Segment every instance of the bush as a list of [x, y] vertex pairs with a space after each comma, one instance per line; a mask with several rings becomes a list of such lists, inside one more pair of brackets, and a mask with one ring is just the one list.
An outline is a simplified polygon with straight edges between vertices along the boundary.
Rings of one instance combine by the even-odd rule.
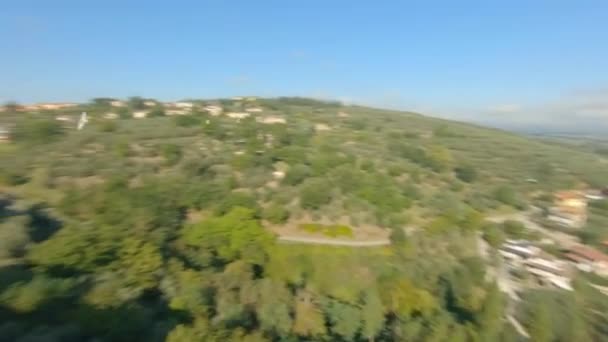
[[477, 176], [477, 172], [476, 171], [473, 167], [467, 165], [465, 166], [461, 166], [454, 169], [456, 176], [456, 177], [465, 182], [470, 183], [476, 180]]
[[331, 188], [330, 184], [326, 181], [321, 179], [316, 179], [308, 182], [304, 184], [300, 192], [300, 203], [302, 208], [309, 209], [318, 209], [322, 206], [328, 204], [331, 200]]
[[519, 197], [513, 188], [506, 186], [500, 186], [494, 190], [494, 198], [498, 201], [504, 204], [514, 207], [518, 209], [525, 209], [526, 205]]
[[301, 164], [297, 164], [289, 169], [286, 174], [284, 180], [283, 178], [283, 183], [289, 185], [293, 186], [297, 185], [301, 183], [311, 174], [311, 170], [308, 166]]
[[50, 141], [55, 140], [62, 135], [64, 131], [60, 123], [54, 120], [40, 119], [25, 119], [17, 124], [15, 131], [15, 140], [19, 142], [32, 143], [38, 144], [47, 143]]
[[505, 235], [500, 226], [491, 223], [483, 226], [483, 237], [486, 242], [492, 247], [497, 248], [502, 245], [505, 239]]
[[218, 215], [223, 215], [227, 213], [232, 209], [236, 207], [240, 207], [249, 209], [253, 210], [257, 216], [259, 209], [256, 199], [251, 195], [247, 193], [241, 192], [232, 192], [221, 201], [214, 212]]
[[180, 147], [174, 144], [167, 144], [162, 147], [162, 151], [161, 152], [163, 157], [165, 158], [168, 165], [174, 165], [180, 160], [182, 156], [182, 152]]
[[103, 121], [99, 126], [99, 130], [102, 132], [112, 132], [116, 131], [118, 126], [115, 122], [111, 121]]
[[516, 239], [524, 238], [526, 235], [526, 228], [524, 224], [518, 221], [512, 220], [506, 220], [508, 221], [503, 222], [502, 226], [503, 230], [508, 236], [513, 238]]
[[190, 127], [199, 125], [201, 123], [200, 119], [194, 116], [190, 115], [178, 115], [180, 116], [176, 116], [173, 120], [176, 125], [180, 127]]
[[272, 223], [277, 224], [285, 223], [288, 219], [290, 215], [289, 211], [283, 207], [275, 204], [268, 207], [264, 209], [263, 214], [263, 218], [268, 221]]
[[312, 234], [321, 233], [326, 236], [334, 238], [341, 237], [353, 237], [353, 232], [351, 228], [347, 226], [343, 225], [325, 225], [314, 223], [308, 223], [306, 224], [299, 224], [298, 228]]
[[163, 108], [161, 107], [157, 107], [149, 112], [148, 116], [151, 117], [160, 117], [165, 116], [165, 112]]

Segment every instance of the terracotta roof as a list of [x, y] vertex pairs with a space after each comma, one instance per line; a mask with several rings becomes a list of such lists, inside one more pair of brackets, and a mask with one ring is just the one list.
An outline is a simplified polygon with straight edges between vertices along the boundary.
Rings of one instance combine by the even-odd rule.
[[604, 262], [608, 262], [608, 255], [605, 254], [593, 248], [586, 246], [581, 245], [574, 247], [570, 250], [570, 253], [573, 253], [588, 260], [595, 262], [603, 261]]
[[559, 191], [554, 194], [554, 198], [558, 200], [577, 199], [583, 199], [585, 194], [579, 191], [569, 190], [571, 191]]
[[584, 258], [573, 253], [568, 253], [564, 255], [565, 258], [576, 262], [578, 263], [585, 262], [588, 260]]

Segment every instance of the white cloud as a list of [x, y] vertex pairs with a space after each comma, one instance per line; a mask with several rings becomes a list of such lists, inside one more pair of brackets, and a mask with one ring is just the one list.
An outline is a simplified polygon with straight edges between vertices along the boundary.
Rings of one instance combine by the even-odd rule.
[[501, 105], [496, 105], [489, 108], [488, 108], [490, 112], [505, 113], [512, 113], [517, 112], [521, 110], [521, 106], [517, 104], [499, 104]]

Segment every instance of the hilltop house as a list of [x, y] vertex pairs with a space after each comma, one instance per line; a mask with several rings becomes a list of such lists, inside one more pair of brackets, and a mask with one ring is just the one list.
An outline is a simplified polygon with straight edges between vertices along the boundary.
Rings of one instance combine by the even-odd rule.
[[603, 200], [605, 197], [601, 190], [588, 190], [585, 195], [585, 198], [590, 201], [594, 201]]
[[521, 262], [525, 259], [537, 256], [540, 252], [540, 249], [529, 242], [524, 240], [514, 240], [508, 239], [502, 246], [498, 252], [506, 259], [515, 262]]
[[554, 194], [554, 206], [549, 209], [549, 214], [547, 217], [548, 220], [562, 226], [570, 228], [580, 228], [584, 226], [587, 220], [587, 199], [584, 192], [576, 191], [561, 191]]
[[531, 274], [536, 277], [536, 280], [543, 285], [547, 285], [566, 290], [572, 290], [570, 283], [570, 279], [567, 274], [566, 262], [559, 260], [552, 260], [540, 258], [531, 258], [525, 261], [525, 269]]
[[174, 103], [174, 105], [175, 108], [184, 109], [192, 109], [194, 106], [195, 105], [191, 102], [178, 102]]
[[605, 254], [591, 247], [583, 245], [579, 245], [570, 249], [570, 251], [564, 256], [569, 260], [574, 263], [577, 268], [585, 272], [594, 272], [603, 276], [608, 276], [608, 255]]
[[217, 116], [221, 114], [223, 112], [223, 108], [221, 106], [217, 105], [208, 105], [204, 107], [204, 110], [208, 112], [209, 114], [213, 116]]
[[148, 114], [148, 112], [146, 111], [136, 111], [134, 112], [133, 113], [133, 118], [141, 119], [142, 118], [146, 118]]
[[567, 263], [547, 256], [543, 256], [541, 249], [531, 244], [531, 242], [524, 240], [507, 240], [501, 247], [499, 252], [506, 262], [508, 267], [513, 270], [525, 270], [530, 273], [539, 284], [568, 290], [572, 290], [567, 272]]
[[0, 126], [0, 143], [6, 143], [11, 141], [10, 132], [7, 128]]
[[57, 110], [74, 107], [78, 105], [79, 104], [73, 103], [41, 103], [37, 105], [39, 106], [38, 107], [43, 110]]
[[60, 115], [55, 117], [55, 120], [63, 122], [72, 122], [75, 120], [71, 117], [66, 115]]
[[247, 112], [254, 113], [258, 113], [263, 111], [262, 108], [256, 107], [249, 107], [251, 108], [246, 108], [245, 111]]
[[114, 107], [125, 107], [126, 105], [126, 103], [124, 101], [120, 100], [112, 100], [111, 102], [110, 100], [110, 105]]
[[239, 120], [244, 119], [250, 116], [252, 114], [245, 112], [230, 112], [226, 114], [229, 118], [231, 118]]
[[182, 108], [172, 108], [174, 109], [169, 109], [165, 110], [165, 115], [169, 116], [182, 115], [187, 115], [191, 113], [190, 110]]
[[276, 116], [268, 116], [264, 117], [260, 117], [256, 119], [257, 122], [267, 124], [285, 124], [286, 122], [285, 118], [280, 117]]

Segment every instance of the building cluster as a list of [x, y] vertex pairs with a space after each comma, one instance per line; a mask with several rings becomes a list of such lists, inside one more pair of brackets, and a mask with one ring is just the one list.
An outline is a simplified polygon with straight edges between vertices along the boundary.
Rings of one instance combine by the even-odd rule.
[[565, 255], [566, 259], [570, 260], [576, 267], [578, 269], [585, 272], [592, 272], [602, 276], [608, 276], [608, 256], [598, 250], [588, 246], [583, 245], [579, 245], [570, 249]]
[[558, 288], [567, 290], [571, 290], [570, 280], [571, 268], [566, 261], [560, 260], [544, 253], [541, 249], [533, 245], [530, 241], [522, 240], [507, 240], [502, 246], [499, 251], [507, 264], [508, 270], [515, 271], [524, 270], [531, 274], [539, 285]]
[[554, 205], [549, 209], [549, 213], [547, 219], [551, 222], [567, 228], [581, 228], [587, 223], [587, 209], [588, 195], [582, 191], [571, 190], [567, 191], [560, 191], [554, 194]]
[[558, 258], [544, 252], [538, 247], [531, 242], [526, 240], [508, 240], [500, 247], [499, 252], [505, 261], [509, 270], [514, 271], [519, 271], [524, 270], [532, 276], [538, 285], [557, 288], [568, 290], [572, 289], [570, 284], [572, 276], [578, 271], [595, 273], [601, 276], [608, 276], [608, 256], [596, 249], [585, 245], [576, 245], [571, 247], [563, 253], [563, 258]]

